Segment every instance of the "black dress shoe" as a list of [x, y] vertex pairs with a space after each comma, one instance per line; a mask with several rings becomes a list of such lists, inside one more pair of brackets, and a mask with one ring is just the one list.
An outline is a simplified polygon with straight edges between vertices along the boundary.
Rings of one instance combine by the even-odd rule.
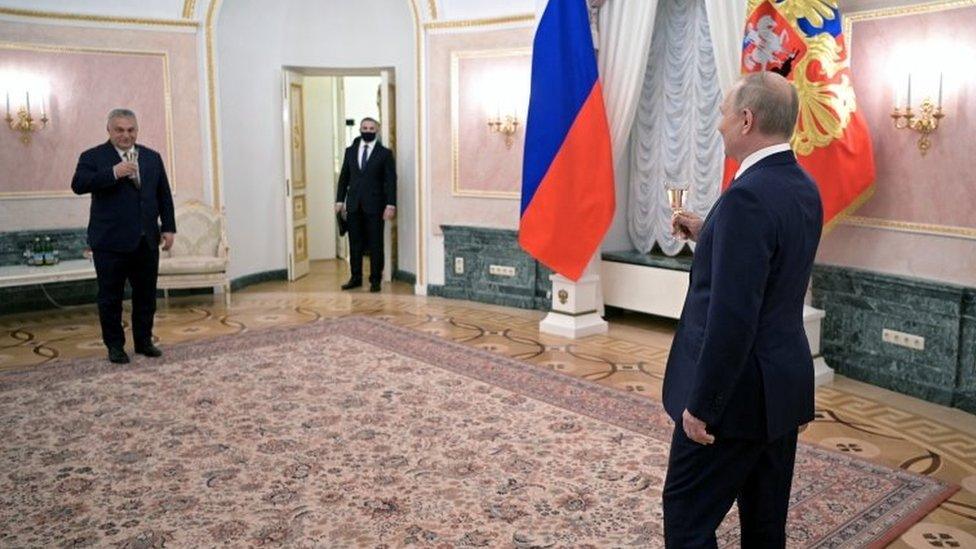
[[341, 286], [341, 290], [347, 290], [357, 288], [362, 286], [362, 281], [351, 280]]
[[108, 357], [110, 362], [118, 364], [126, 364], [130, 362], [130, 358], [122, 347], [110, 347], [108, 350]]
[[370, 286], [369, 291], [373, 293], [376, 293], [381, 291], [381, 284], [379, 283], [371, 283]]
[[148, 341], [148, 343], [137, 345], [135, 347], [135, 353], [141, 354], [145, 356], [154, 358], [162, 356], [162, 351], [152, 343]]

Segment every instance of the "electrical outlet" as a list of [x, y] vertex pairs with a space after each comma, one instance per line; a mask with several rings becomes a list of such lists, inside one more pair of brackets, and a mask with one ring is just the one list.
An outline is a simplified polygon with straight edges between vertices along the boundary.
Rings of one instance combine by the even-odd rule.
[[494, 265], [489, 265], [489, 273], [497, 276], [514, 277], [516, 273], [515, 267], [508, 266]]
[[883, 329], [882, 336], [883, 341], [896, 345], [916, 350], [924, 350], [925, 338], [921, 336], [888, 329]]
[[454, 264], [454, 272], [459, 275], [464, 273], [464, 257], [455, 257]]

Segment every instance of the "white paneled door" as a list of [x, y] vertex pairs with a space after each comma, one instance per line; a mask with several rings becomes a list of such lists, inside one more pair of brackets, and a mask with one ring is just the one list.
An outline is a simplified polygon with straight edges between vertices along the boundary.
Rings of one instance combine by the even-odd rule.
[[295, 72], [286, 70], [283, 79], [283, 118], [285, 141], [285, 195], [288, 271], [289, 280], [296, 280], [308, 274], [309, 270], [308, 222], [307, 211], [308, 207], [306, 193], [307, 185], [305, 155], [304, 98], [303, 76]]

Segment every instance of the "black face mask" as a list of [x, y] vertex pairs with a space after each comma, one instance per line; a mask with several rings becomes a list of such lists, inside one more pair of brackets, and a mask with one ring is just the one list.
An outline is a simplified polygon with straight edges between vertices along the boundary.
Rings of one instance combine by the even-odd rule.
[[369, 143], [373, 142], [375, 140], [376, 136], [376, 132], [361, 132], [361, 138], [364, 142]]

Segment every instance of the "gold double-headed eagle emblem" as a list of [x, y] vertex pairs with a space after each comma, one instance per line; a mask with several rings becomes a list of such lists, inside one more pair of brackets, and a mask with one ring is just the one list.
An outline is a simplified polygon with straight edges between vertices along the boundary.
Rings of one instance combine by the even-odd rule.
[[[799, 20], [806, 19], [809, 28], [821, 28], [838, 16], [838, 0], [749, 0], [747, 11], [749, 19], [745, 36], [746, 48], [761, 49], [775, 48], [779, 51], [764, 51], [767, 57], [790, 63], [788, 78], [795, 84], [799, 97], [799, 116], [792, 142], [793, 149], [798, 155], [807, 156], [817, 148], [825, 147], [842, 136], [856, 108], [855, 96], [851, 81], [846, 48], [841, 38], [826, 31], [809, 36], [800, 28]], [[766, 17], [757, 30], [754, 20], [757, 8], [769, 14], [770, 8], [762, 4], [767, 4], [778, 13], [778, 17]], [[794, 57], [798, 51], [794, 42], [799, 40], [804, 42], [803, 54]], [[773, 39], [767, 41], [761, 36], [764, 32]], [[778, 67], [765, 66], [769, 71]], [[762, 70], [762, 66], [752, 70]], [[780, 28], [787, 25], [791, 28]]]

